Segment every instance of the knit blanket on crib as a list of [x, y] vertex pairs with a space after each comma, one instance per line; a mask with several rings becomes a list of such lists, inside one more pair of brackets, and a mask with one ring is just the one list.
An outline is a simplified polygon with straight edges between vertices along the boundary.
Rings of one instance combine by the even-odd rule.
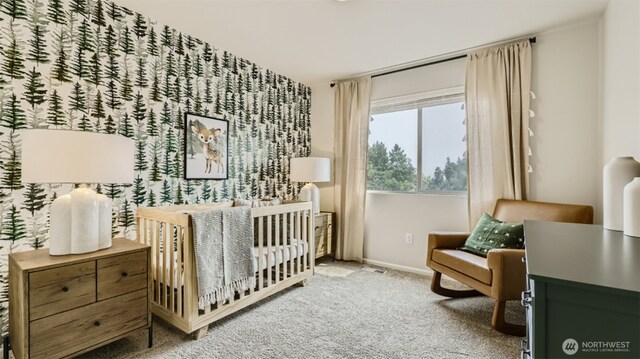
[[204, 309], [208, 304], [213, 304], [219, 301], [229, 299], [238, 291], [244, 291], [255, 286], [255, 272], [253, 254], [253, 221], [250, 207], [232, 207], [205, 211], [188, 211], [192, 219], [194, 248], [199, 300], [198, 304], [200, 309]]

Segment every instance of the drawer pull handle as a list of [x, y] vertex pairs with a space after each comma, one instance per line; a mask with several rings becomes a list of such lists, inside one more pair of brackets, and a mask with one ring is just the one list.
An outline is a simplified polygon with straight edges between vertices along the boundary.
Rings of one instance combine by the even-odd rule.
[[529, 290], [525, 291], [523, 291], [521, 295], [521, 305], [524, 307], [528, 307], [532, 302], [531, 291]]
[[100, 326], [100, 322], [99, 321], [95, 321], [94, 324], [96, 327], [99, 326]]
[[122, 275], [123, 277], [127, 277], [128, 275], [128, 273], [127, 272], [123, 272]]
[[69, 288], [65, 286], [65, 287], [62, 288], [63, 293], [64, 292], [68, 292], [69, 290]]

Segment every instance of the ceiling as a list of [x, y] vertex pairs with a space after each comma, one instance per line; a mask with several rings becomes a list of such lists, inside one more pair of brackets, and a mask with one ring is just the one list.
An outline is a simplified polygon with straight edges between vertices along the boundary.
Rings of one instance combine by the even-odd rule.
[[419, 1], [389, 0], [385, 1], [285, 0], [115, 0], [120, 4], [149, 17], [160, 24], [166, 24], [258, 64], [311, 86], [403, 64], [500, 41], [526, 36], [569, 24], [599, 17], [606, 7], [608, 0], [427, 0]]

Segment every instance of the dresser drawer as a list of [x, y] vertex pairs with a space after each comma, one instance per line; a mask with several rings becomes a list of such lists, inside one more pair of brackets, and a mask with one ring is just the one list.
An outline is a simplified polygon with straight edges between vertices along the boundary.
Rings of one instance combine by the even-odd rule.
[[326, 245], [324, 241], [323, 237], [316, 237], [316, 242], [315, 240], [316, 246], [316, 258], [327, 254], [326, 251]]
[[96, 301], [96, 261], [89, 261], [63, 267], [34, 272], [29, 274], [29, 305], [30, 321], [86, 305]]
[[30, 353], [32, 358], [58, 358], [67, 356], [83, 349], [100, 343], [110, 338], [116, 337], [136, 329], [144, 327], [148, 324], [147, 299], [147, 292], [146, 288], [125, 295], [113, 298], [70, 311], [41, 319], [31, 323]]
[[321, 227], [325, 225], [327, 221], [327, 215], [323, 214], [319, 214], [315, 216], [315, 224], [316, 228]]
[[144, 288], [147, 288], [147, 251], [141, 251], [121, 256], [102, 259], [97, 261], [98, 285], [98, 300], [102, 300], [120, 295]]

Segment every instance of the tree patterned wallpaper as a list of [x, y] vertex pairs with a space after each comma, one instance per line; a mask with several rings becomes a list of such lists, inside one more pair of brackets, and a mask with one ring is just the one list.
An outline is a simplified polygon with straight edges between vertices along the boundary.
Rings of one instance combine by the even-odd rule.
[[[71, 191], [71, 185], [21, 184], [21, 149], [20, 130], [28, 128], [66, 129], [117, 134], [135, 140], [135, 182], [131, 185], [93, 185], [95, 189], [113, 199], [113, 235], [134, 238], [135, 207], [219, 201], [227, 199], [275, 196], [291, 198], [298, 192], [298, 185], [288, 181], [289, 158], [310, 154], [310, 88], [177, 30], [160, 24], [107, 0], [0, 0], [0, 211], [0, 311], [3, 333], [7, 326], [7, 253], [47, 247], [49, 206], [56, 196]], [[222, 181], [183, 181], [184, 112], [224, 118], [229, 121], [229, 179]]]

